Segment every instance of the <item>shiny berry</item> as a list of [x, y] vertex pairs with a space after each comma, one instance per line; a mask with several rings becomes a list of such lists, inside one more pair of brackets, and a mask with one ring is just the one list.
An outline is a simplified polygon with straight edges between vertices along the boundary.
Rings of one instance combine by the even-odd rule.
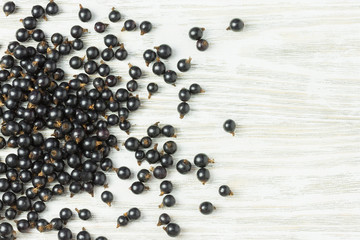
[[231, 119], [229, 119], [225, 121], [223, 125], [223, 127], [225, 131], [230, 133], [234, 136], [235, 135], [234, 131], [235, 133], [236, 123]]
[[236, 32], [237, 31], [241, 31], [244, 27], [244, 23], [241, 19], [237, 18], [231, 20], [229, 26], [226, 30], [231, 30]]
[[87, 22], [91, 20], [92, 16], [91, 12], [88, 8], [84, 8], [80, 3], [80, 9], [78, 14], [79, 18], [82, 22]]
[[206, 202], [201, 203], [199, 207], [200, 212], [205, 215], [208, 215], [212, 213], [215, 208], [212, 203], [206, 201]]
[[191, 62], [192, 58], [187, 58], [189, 59], [182, 59], [178, 61], [177, 66], [178, 70], [182, 72], [184, 72], [188, 71], [191, 67]]
[[205, 28], [194, 27], [190, 29], [189, 33], [189, 37], [193, 40], [197, 40], [201, 39], [203, 35], [203, 30], [204, 32]]

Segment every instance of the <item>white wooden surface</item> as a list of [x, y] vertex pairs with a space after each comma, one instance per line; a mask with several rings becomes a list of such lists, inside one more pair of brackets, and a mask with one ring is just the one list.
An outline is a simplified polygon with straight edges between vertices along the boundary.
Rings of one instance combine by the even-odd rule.
[[[142, 108], [129, 118], [133, 124], [131, 135], [138, 137], [145, 135], [147, 126], [157, 121], [173, 124], [177, 129], [179, 151], [175, 154], [175, 159], [187, 158], [191, 160], [196, 153], [205, 152], [217, 161], [211, 168], [211, 181], [203, 187], [196, 179], [195, 171], [186, 176], [180, 176], [173, 168], [168, 174], [175, 186], [173, 193], [177, 201], [176, 207], [169, 209], [157, 209], [161, 199], [158, 188], [159, 180], [152, 179], [149, 183], [151, 190], [137, 197], [127, 189], [136, 178], [126, 181], [119, 180], [113, 172], [108, 175], [110, 190], [115, 193], [115, 200], [111, 209], [101, 202], [100, 195], [103, 189], [97, 189], [94, 198], [85, 193], [69, 198], [69, 193], [50, 202], [43, 216], [49, 220], [57, 215], [62, 207], [88, 207], [94, 215], [93, 220], [85, 222], [76, 217], [67, 225], [75, 234], [85, 226], [94, 238], [102, 234], [111, 239], [168, 239], [164, 231], [156, 225], [158, 215], [166, 211], [182, 228], [180, 239], [360, 239], [360, 85], [359, 81], [360, 43], [360, 6], [358, 1], [344, 0], [304, 0], [284, 1], [280, 0], [222, 1], [217, 0], [195, 1], [186, 0], [180, 1], [79, 1], [92, 10], [93, 17], [90, 23], [82, 23], [77, 19], [78, 1], [58, 0], [61, 12], [58, 16], [50, 17], [48, 22], [41, 21], [39, 25], [49, 36], [56, 31], [69, 35], [70, 26], [77, 24], [89, 28], [91, 33], [84, 36], [86, 46], [95, 45], [103, 48], [102, 37], [106, 34], [97, 34], [91, 29], [96, 21], [108, 22], [107, 15], [113, 5], [122, 13], [124, 19], [133, 18], [138, 24], [143, 20], [150, 20], [154, 26], [152, 32], [142, 37], [138, 32], [120, 32], [123, 22], [111, 24], [107, 32], [116, 34], [131, 54], [125, 62], [111, 61], [111, 67], [125, 79], [118, 87], [124, 87], [127, 80], [128, 62], [141, 67], [146, 74], [139, 82]], [[164, 83], [162, 79], [153, 75], [142, 59], [143, 50], [167, 42], [173, 49], [173, 56], [165, 63], [169, 69], [175, 69], [178, 59], [192, 56], [194, 66], [188, 73], [180, 74], [176, 87]], [[7, 43], [21, 25], [17, 20], [30, 14], [33, 1], [17, 0], [18, 12], [6, 18], [1, 14], [0, 35], [1, 51], [5, 51]], [[187, 87], [194, 82], [199, 83], [207, 92], [190, 99], [191, 113], [181, 121], [176, 110], [178, 102], [177, 93], [181, 87]], [[196, 51], [195, 42], [188, 38], [188, 30], [194, 26], [206, 27], [204, 38], [210, 42], [210, 48], [205, 52]], [[120, 229], [115, 228], [117, 217], [133, 206], [139, 207], [143, 214], [140, 220]], [[128, 165], [134, 173], [139, 170], [133, 155], [122, 148], [121, 151], [111, 153], [115, 166]], [[235, 33], [224, 30], [233, 17], [242, 17], [246, 26], [243, 32]], [[18, 239], [56, 239], [55, 232], [41, 234], [34, 230], [27, 234], [18, 234]], [[197, 209], [200, 202], [210, 200], [218, 209], [210, 216], [201, 215]], [[222, 130], [222, 122], [230, 117], [239, 125], [233, 138]], [[147, 101], [146, 86], [152, 80], [160, 85], [160, 92]], [[228, 184], [234, 192], [234, 197], [225, 198], [218, 196], [217, 189], [222, 184]], [[128, 137], [114, 127], [121, 142]], [[69, 69], [68, 76], [77, 72]], [[47, 1], [38, 1], [45, 6]], [[83, 50], [76, 55], [85, 55]], [[145, 162], [142, 167], [149, 168]], [[166, 139], [159, 139], [160, 144]], [[2, 156], [9, 152], [3, 151]]]

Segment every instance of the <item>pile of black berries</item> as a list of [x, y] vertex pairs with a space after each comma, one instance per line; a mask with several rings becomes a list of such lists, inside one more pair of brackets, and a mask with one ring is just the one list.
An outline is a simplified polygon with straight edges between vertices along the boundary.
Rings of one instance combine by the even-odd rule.
[[[48, 202], [69, 192], [71, 198], [84, 191], [92, 196], [96, 187], [107, 187], [107, 172], [114, 171], [121, 180], [129, 179], [132, 173], [127, 166], [116, 168], [109, 156], [111, 149], [119, 150], [118, 137], [111, 133], [111, 127], [118, 127], [126, 133], [130, 134], [131, 124], [128, 118], [141, 107], [139, 96], [134, 94], [137, 90], [139, 84], [137, 80], [143, 77], [141, 67], [129, 64], [128, 74], [132, 79], [126, 83], [126, 88], [116, 88], [122, 77], [111, 74], [111, 68], [106, 62], [116, 59], [122, 61], [127, 58], [128, 53], [124, 46], [114, 34], [109, 33], [104, 36], [104, 49], [100, 50], [95, 46], [86, 46], [86, 57], [77, 56], [75, 51], [79, 51], [85, 47], [82, 39], [88, 30], [79, 25], [75, 25], [68, 31], [75, 40], [69, 41], [67, 36], [60, 33], [53, 33], [47, 42], [47, 34], [38, 27], [38, 22], [58, 14], [59, 7], [54, 0], [50, 0], [46, 6], [36, 5], [31, 8], [31, 15], [21, 19], [22, 26], [16, 31], [15, 40], [8, 42], [5, 54], [0, 60], [0, 116], [2, 120], [0, 142], [0, 150], [6, 147], [16, 149], [16, 153], [8, 154], [0, 164], [0, 191], [2, 195], [0, 202], [0, 208], [6, 220], [0, 224], [0, 239], [15, 239], [13, 227], [10, 222], [14, 221], [18, 231], [26, 233], [29, 229], [36, 228], [39, 232], [58, 231], [58, 240], [68, 240], [73, 238], [72, 231], [64, 226], [73, 218], [73, 211], [65, 207], [50, 222], [39, 216], [45, 211]], [[131, 184], [130, 189], [134, 194], [140, 194], [149, 188], [144, 184], [152, 178], [161, 179], [160, 194], [163, 198], [159, 207], [173, 207], [177, 202], [172, 194], [173, 184], [167, 178], [169, 169], [175, 165], [179, 174], [188, 174], [191, 170], [191, 162], [185, 159], [175, 162], [173, 156], [177, 151], [175, 128], [171, 125], [155, 123], [147, 128], [147, 135], [139, 139], [129, 136], [124, 143], [126, 149], [133, 152], [139, 166], [145, 161], [152, 166], [148, 169], [142, 168], [136, 173], [137, 180]], [[152, 63], [152, 71], [155, 75], [163, 76], [165, 83], [176, 85], [177, 73], [172, 70], [167, 70], [162, 60], [170, 58], [172, 54], [172, 48], [165, 43], [153, 48], [144, 51], [143, 56], [146, 66]], [[204, 92], [199, 84], [194, 83], [188, 88], [181, 89], [178, 96], [181, 102], [178, 107], [181, 119], [191, 110], [187, 103], [192, 95]], [[197, 154], [194, 159], [194, 164], [198, 167], [197, 178], [204, 184], [209, 180], [210, 174], [206, 166], [213, 161], [204, 154]], [[169, 236], [174, 237], [180, 234], [180, 226], [172, 221], [167, 213], [160, 214], [158, 225], [167, 225], [163, 228]], [[130, 222], [141, 218], [141, 211], [135, 207], [117, 218], [117, 227], [124, 226]], [[197, 48], [201, 51], [207, 50], [208, 44], [202, 37], [204, 28], [192, 28], [189, 33], [191, 39], [197, 40]], [[83, 69], [83, 73], [71, 77], [59, 66], [63, 56], [71, 56], [69, 64], [72, 69]], [[87, 8], [80, 5], [78, 16], [81, 22], [88, 22], [92, 20], [92, 12]], [[178, 60], [177, 67], [180, 72], [187, 72], [191, 67], [191, 58]], [[122, 31], [137, 31], [137, 25], [133, 19], [124, 20]], [[115, 197], [110, 191], [104, 190], [100, 199], [110, 207]], [[153, 27], [150, 21], [142, 21], [139, 27], [141, 35], [149, 33]], [[110, 22], [114, 23], [121, 20], [121, 13], [113, 7], [108, 16]], [[86, 209], [75, 209], [80, 219], [89, 221], [93, 215]], [[200, 205], [201, 214], [209, 214], [216, 208], [209, 202], [205, 202]], [[6, 16], [15, 12], [16, 8], [14, 2], [7, 2], [2, 6]], [[230, 24], [230, 29], [237, 32], [243, 28], [243, 22], [235, 18]], [[147, 87], [149, 98], [159, 90], [159, 83], [151, 82]], [[107, 29], [108, 23], [96, 22], [93, 27], [97, 33], [104, 33]], [[229, 120], [224, 123], [224, 130], [233, 134], [235, 129], [235, 121]], [[220, 196], [229, 196], [233, 194], [228, 186], [224, 185], [219, 188]], [[76, 236], [77, 239], [91, 239], [90, 233], [83, 228]], [[160, 151], [156, 142], [160, 136], [168, 138]], [[36, 47], [28, 46], [27, 41], [36, 42]], [[48, 137], [43, 130], [50, 130], [52, 134]], [[107, 240], [104, 236], [96, 240]]]

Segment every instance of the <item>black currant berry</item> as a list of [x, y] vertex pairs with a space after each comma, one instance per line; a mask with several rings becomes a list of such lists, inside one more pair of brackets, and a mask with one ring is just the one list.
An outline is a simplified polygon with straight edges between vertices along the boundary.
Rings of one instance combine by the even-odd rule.
[[81, 27], [82, 26], [76, 25], [72, 27], [70, 32], [72, 37], [76, 38], [80, 38], [84, 32], [88, 32], [88, 30]]
[[121, 19], [121, 15], [119, 11], [115, 10], [115, 8], [113, 7], [111, 12], [109, 13], [108, 17], [111, 22], [117, 22]]
[[143, 35], [151, 31], [152, 27], [152, 26], [151, 22], [147, 21], [143, 21], [140, 25], [140, 32], [141, 30], [140, 34]]
[[169, 137], [176, 137], [175, 132], [175, 128], [173, 126], [169, 125], [166, 125], [162, 127], [161, 132], [164, 136]]
[[156, 83], [152, 82], [153, 83], [149, 83], [147, 86], [147, 90], [149, 94], [148, 97], [149, 100], [151, 98], [152, 94], [156, 93], [158, 90], [158, 85]]
[[179, 235], [181, 230], [179, 225], [175, 223], [170, 223], [165, 227], [163, 227], [163, 228], [170, 237], [175, 237]]
[[171, 219], [169, 215], [165, 213], [162, 213], [159, 217], [159, 219], [157, 225], [157, 226], [166, 225], [170, 223], [171, 221]]
[[189, 90], [185, 88], [183, 88], [179, 91], [178, 96], [180, 100], [181, 101], [185, 102], [190, 100], [191, 94]]
[[15, 12], [16, 6], [14, 2], [12, 1], [8, 1], [10, 2], [6, 2], [3, 6], [3, 11], [5, 14], [7, 16]]
[[147, 187], [145, 187], [143, 183], [139, 181], [134, 182], [130, 187], [130, 190], [135, 194], [140, 194], [145, 190], [149, 188]]
[[152, 69], [153, 73], [159, 76], [165, 73], [166, 69], [165, 64], [162, 62], [161, 62], [159, 58], [157, 58], [155, 63], [153, 65]]
[[69, 240], [73, 239], [73, 236], [71, 230], [67, 228], [62, 228], [62, 229], [58, 231], [58, 239], [61, 240]]
[[143, 57], [145, 61], [146, 65], [147, 66], [156, 59], [156, 54], [153, 50], [149, 49], [148, 49], [143, 53]]
[[225, 131], [231, 133], [234, 137], [235, 133], [236, 123], [231, 119], [229, 119], [225, 121], [223, 125], [223, 127]]
[[129, 64], [129, 73], [130, 77], [132, 77], [134, 79], [139, 79], [141, 77], [142, 73], [141, 69], [139, 67], [135, 66], [134, 66], [129, 63], [128, 66]]
[[227, 30], [231, 30], [237, 32], [237, 31], [241, 31], [244, 27], [244, 23], [241, 19], [237, 18], [230, 20], [229, 28], [228, 26], [226, 29]]
[[182, 119], [188, 112], [189, 114], [190, 108], [189, 104], [185, 102], [182, 102], [178, 105], [177, 110], [178, 111], [180, 115], [180, 119]]
[[127, 217], [128, 217], [129, 220], [138, 220], [141, 216], [141, 212], [138, 208], [134, 207], [135, 208], [131, 208], [128, 212], [123, 215]]
[[207, 166], [209, 162], [210, 163], [214, 163], [214, 160], [213, 159], [209, 159], [209, 158], [206, 154], [202, 153], [197, 154], [194, 158], [194, 164], [198, 167], [202, 168]]
[[210, 178], [210, 173], [208, 169], [204, 168], [200, 168], [197, 172], [197, 177], [200, 182], [204, 185]]
[[173, 84], [174, 85], [177, 79], [177, 75], [175, 71], [171, 70], [167, 70], [166, 72], [165, 70], [163, 77], [165, 82], [169, 84]]
[[165, 142], [163, 146], [163, 150], [168, 154], [174, 154], [177, 150], [177, 144], [173, 141], [168, 141], [166, 142]]
[[227, 185], [224, 185], [220, 186], [218, 191], [220, 195], [224, 197], [233, 195], [233, 193]]
[[182, 72], [184, 72], [188, 71], [191, 67], [191, 62], [192, 58], [191, 57], [187, 59], [182, 59], [178, 61], [177, 66], [178, 70]]
[[159, 208], [161, 208], [165, 206], [167, 207], [171, 207], [175, 205], [176, 203], [176, 199], [172, 196], [174, 195], [169, 194], [167, 196], [166, 194], [163, 198], [162, 202], [159, 206]]
[[191, 94], [205, 93], [203, 92], [205, 92], [201, 87], [199, 84], [195, 83], [194, 83], [190, 85], [189, 89]]
[[199, 207], [200, 212], [205, 215], [208, 215], [212, 213], [214, 209], [216, 209], [213, 205], [212, 203], [206, 201], [206, 202], [201, 203]]
[[109, 24], [106, 24], [102, 22], [96, 22], [94, 26], [94, 30], [99, 33], [101, 33], [105, 32], [105, 31]]
[[135, 30], [136, 26], [136, 24], [134, 20], [130, 19], [128, 21], [127, 19], [124, 23], [124, 25], [122, 29], [120, 30], [123, 31], [131, 31]]
[[88, 8], [84, 8], [80, 3], [79, 5], [80, 9], [78, 14], [79, 18], [82, 22], [86, 22], [90, 21], [92, 16], [91, 12]]
[[162, 166], [158, 166], [154, 168], [153, 171], [153, 176], [158, 179], [163, 179], [167, 176], [167, 172], [166, 168], [165, 168]]
[[110, 207], [111, 205], [112, 200], [113, 202], [113, 194], [109, 191], [104, 191], [101, 195], [101, 200], [105, 203]]
[[59, 12], [59, 8], [57, 4], [53, 1], [55, 0], [50, 0], [50, 1], [47, 5], [45, 9], [46, 9], [46, 14], [50, 15], [51, 16], [55, 15]]
[[87, 220], [91, 218], [92, 214], [91, 213], [88, 209], [80, 209], [80, 210], [76, 208], [75, 209], [75, 210], [78, 214], [79, 218], [83, 220]]
[[203, 35], [203, 30], [204, 32], [205, 28], [194, 27], [190, 29], [189, 33], [189, 37], [193, 40], [197, 40], [201, 39]]
[[123, 180], [129, 179], [131, 175], [131, 172], [129, 168], [125, 166], [124, 166], [122, 167], [121, 167], [117, 169], [115, 169], [118, 177]]
[[166, 44], [162, 44], [159, 46], [153, 48], [157, 50], [157, 54], [160, 58], [164, 59], [168, 59], [171, 55], [172, 54], [172, 50], [170, 46]]
[[173, 185], [171, 181], [165, 180], [161, 182], [160, 185], [160, 196], [162, 196], [162, 195], [171, 193], [171, 192], [173, 189]]
[[128, 53], [124, 46], [124, 44], [120, 44], [120, 46], [115, 52], [115, 58], [121, 61], [126, 59], [128, 55]]
[[204, 51], [208, 49], [209, 45], [208, 41], [204, 39], [199, 39], [196, 44], [197, 49], [200, 51]]
[[179, 173], [183, 174], [187, 174], [191, 169], [191, 164], [188, 160], [184, 159], [177, 162], [179, 163], [176, 164], [176, 168]]
[[117, 225], [116, 227], [118, 228], [122, 226], [126, 226], [128, 224], [129, 220], [126, 216], [122, 215], [118, 217], [117, 221]]

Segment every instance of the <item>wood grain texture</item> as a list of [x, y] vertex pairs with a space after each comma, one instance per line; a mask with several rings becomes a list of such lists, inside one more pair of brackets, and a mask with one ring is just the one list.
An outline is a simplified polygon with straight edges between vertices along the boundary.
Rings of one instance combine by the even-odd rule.
[[[111, 239], [167, 239], [166, 234], [156, 224], [159, 215], [166, 211], [182, 228], [181, 239], [360, 239], [360, 86], [359, 82], [360, 42], [360, 2], [350, 0], [296, 1], [273, 0], [231, 1], [208, 0], [204, 1], [138, 1], [122, 0], [114, 5], [124, 15], [121, 22], [110, 25], [107, 32], [116, 34], [129, 51], [130, 56], [125, 62], [113, 61], [110, 64], [114, 73], [124, 77], [119, 87], [124, 87], [127, 80], [128, 62], [141, 67], [145, 75], [139, 82], [139, 94], [142, 101], [142, 108], [131, 116], [131, 136], [143, 137], [149, 125], [157, 121], [173, 124], [177, 129], [179, 151], [174, 155], [176, 160], [186, 158], [191, 160], [196, 153], [205, 152], [217, 162], [211, 167], [211, 181], [203, 187], [196, 179], [196, 171], [181, 177], [174, 168], [169, 171], [169, 177], [175, 185], [174, 195], [178, 205], [170, 209], [157, 209], [161, 199], [158, 195], [159, 180], [152, 179], [149, 183], [150, 191], [136, 197], [127, 189], [136, 178], [126, 181], [119, 180], [114, 173], [108, 173], [109, 189], [116, 194], [111, 209], [101, 202], [100, 195], [103, 189], [96, 189], [94, 199], [85, 193], [72, 197], [59, 197], [49, 203], [42, 217], [50, 219], [56, 216], [62, 207], [78, 208], [87, 207], [93, 212], [93, 220], [85, 222], [76, 217], [67, 225], [75, 234], [85, 226], [94, 237], [104, 235]], [[91, 30], [84, 38], [86, 47], [93, 45], [103, 48], [103, 35], [92, 31], [95, 21], [108, 22], [107, 15], [115, 1], [79, 1], [94, 12], [90, 23], [81, 23], [77, 18], [78, 1], [58, 0], [61, 12], [58, 16], [50, 17], [48, 22], [40, 21], [39, 25], [50, 36], [54, 31], [69, 35], [69, 28], [76, 23]], [[173, 49], [173, 55], [166, 63], [168, 69], [175, 69], [179, 58], [193, 57], [193, 67], [188, 73], [180, 74], [176, 87], [164, 83], [162, 79], [153, 75], [150, 68], [146, 68], [142, 58], [143, 50], [167, 42]], [[17, 20], [30, 14], [33, 1], [17, 0], [18, 13], [8, 17], [0, 16], [0, 40], [2, 53], [21, 24]], [[195, 82], [199, 83], [207, 92], [190, 99], [191, 113], [181, 121], [176, 110], [178, 90]], [[124, 19], [130, 18], [139, 23], [143, 20], [151, 21], [154, 27], [151, 33], [141, 37], [139, 32], [120, 32]], [[206, 27], [204, 38], [211, 44], [206, 52], [196, 51], [195, 42], [188, 38], [188, 30], [194, 26]], [[121, 229], [115, 229], [117, 217], [133, 206], [140, 207], [143, 217]], [[120, 151], [111, 154], [115, 166], [129, 166], [135, 174], [139, 169], [133, 156], [122, 147]], [[224, 30], [233, 17], [241, 17], [246, 25], [243, 32], [235, 33]], [[203, 200], [211, 200], [217, 209], [212, 216], [202, 216], [197, 209]], [[28, 234], [17, 234], [19, 239], [56, 239], [56, 232], [39, 234], [35, 230]], [[222, 123], [230, 117], [237, 122], [236, 136], [232, 137], [222, 130]], [[228, 184], [234, 192], [234, 197], [224, 198], [219, 196], [217, 190], [221, 184]], [[146, 86], [151, 81], [160, 85], [159, 93], [147, 100]], [[67, 67], [67, 56], [61, 66], [68, 70], [68, 79], [77, 72]], [[113, 128], [122, 143], [127, 137], [117, 128]], [[11, 150], [1, 151], [2, 159]], [[156, 139], [160, 146], [166, 139]], [[84, 56], [83, 50], [75, 55]], [[39, 1], [44, 7], [47, 1]], [[144, 162], [142, 168], [149, 168]]]

